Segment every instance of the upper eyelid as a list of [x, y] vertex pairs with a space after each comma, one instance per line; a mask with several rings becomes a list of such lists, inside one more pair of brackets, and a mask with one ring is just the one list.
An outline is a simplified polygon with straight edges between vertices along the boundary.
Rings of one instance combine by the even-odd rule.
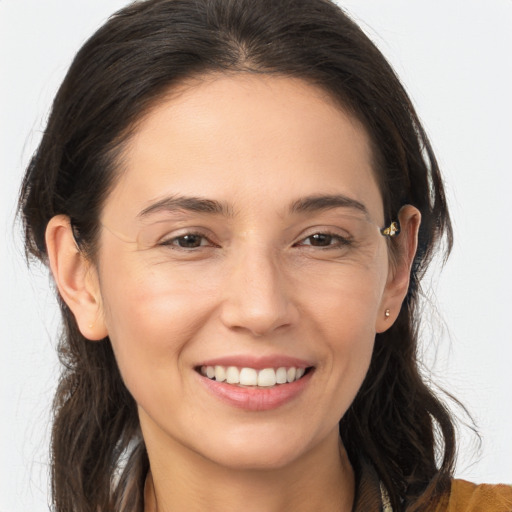
[[303, 230], [301, 234], [297, 237], [297, 241], [299, 241], [314, 235], [317, 234], [327, 234], [336, 237], [341, 238], [350, 239], [353, 235], [345, 229], [340, 227], [328, 226], [315, 226]]
[[[327, 234], [342, 238], [348, 238], [352, 236], [346, 229], [338, 227], [316, 226], [315, 226], [301, 230], [301, 234], [294, 238], [298, 241], [316, 234]], [[214, 234], [210, 229], [202, 228], [184, 227], [163, 234], [159, 239], [173, 239], [188, 235], [194, 235], [201, 236], [208, 239], [215, 238]]]
[[181, 228], [172, 232], [168, 232], [163, 235], [158, 239], [157, 243], [168, 240], [173, 240], [189, 235], [193, 235], [202, 237], [210, 241], [213, 241], [210, 239], [214, 238], [213, 234], [214, 233], [210, 234], [210, 230], [189, 228]]
[[[164, 246], [168, 246], [175, 245], [174, 242], [181, 238], [186, 237], [184, 236], [190, 235], [197, 236], [207, 240], [208, 244], [206, 245], [201, 245], [195, 248], [196, 249], [200, 247], [205, 248], [203, 247], [219, 246], [211, 240], [211, 238], [202, 233], [194, 232], [188, 232], [181, 234], [167, 237], [163, 237], [158, 241], [156, 245]], [[175, 246], [181, 249], [187, 249], [177, 245]], [[189, 249], [194, 249], [193, 247]]]
[[[199, 231], [188, 230], [180, 234], [169, 236], [165, 236], [158, 241], [157, 245], [165, 245], [169, 246], [174, 245], [174, 242], [179, 239], [188, 235], [198, 236], [208, 241], [208, 245], [201, 245], [195, 248], [196, 250], [200, 247], [215, 246], [219, 247], [219, 244], [215, 242], [207, 235], [203, 232]], [[317, 234], [328, 235], [339, 241], [350, 242], [350, 236], [345, 236], [327, 229], [312, 229], [309, 234], [303, 234], [291, 244], [292, 247], [297, 246], [304, 241]]]
[[[347, 244], [351, 243], [352, 242], [351, 237], [347, 236], [343, 236], [339, 234], [327, 231], [315, 231], [308, 235], [304, 236], [303, 235], [300, 239], [293, 243], [293, 246], [296, 246], [305, 240], [306, 240], [317, 234], [327, 235], [332, 237]], [[330, 246], [326, 246], [322, 248], [327, 248]]]

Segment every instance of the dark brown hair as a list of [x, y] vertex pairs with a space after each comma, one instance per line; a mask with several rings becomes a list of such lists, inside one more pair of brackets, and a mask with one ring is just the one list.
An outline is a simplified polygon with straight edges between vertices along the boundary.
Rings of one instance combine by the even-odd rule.
[[[422, 213], [418, 250], [412, 270], [410, 288], [396, 323], [385, 333], [378, 334], [369, 372], [354, 402], [340, 422], [340, 433], [351, 460], [356, 467], [363, 459], [372, 465], [388, 490], [394, 509], [423, 510], [433, 505], [449, 486], [455, 455], [454, 429], [449, 413], [421, 378], [417, 357], [420, 281], [443, 236], [449, 253], [452, 233], [439, 169], [430, 144], [407, 95], [387, 61], [353, 21], [329, 0], [141, 0], [118, 12], [88, 40], [76, 56], [54, 102], [47, 128], [25, 174], [20, 199], [28, 253], [46, 262], [45, 230], [49, 220], [56, 214], [68, 215], [82, 250], [94, 260], [99, 215], [103, 202], [116, 182], [118, 157], [135, 124], [155, 102], [182, 80], [212, 72], [252, 72], [297, 77], [321, 87], [361, 121], [373, 141], [376, 172], [383, 197], [386, 221], [392, 220], [403, 204], [414, 204]], [[59, 348], [63, 369], [55, 399], [52, 438], [52, 485], [54, 509], [58, 512], [143, 510], [143, 486], [149, 463], [140, 432], [135, 403], [122, 382], [108, 338], [97, 344], [83, 338], [68, 307], [60, 300], [64, 324]]]

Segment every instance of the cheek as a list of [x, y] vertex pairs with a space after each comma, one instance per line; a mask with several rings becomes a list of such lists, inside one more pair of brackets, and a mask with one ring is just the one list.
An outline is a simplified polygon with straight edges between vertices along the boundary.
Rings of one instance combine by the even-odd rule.
[[344, 382], [361, 381], [368, 368], [375, 338], [375, 320], [378, 309], [378, 298], [371, 293], [364, 293], [364, 289], [349, 294], [345, 291], [340, 293], [335, 297], [331, 296], [331, 301], [323, 300], [317, 314], [317, 329], [326, 342], [330, 357], [327, 362], [333, 366], [329, 369], [335, 381], [343, 380]]
[[[216, 285], [214, 275], [209, 275], [204, 272], [172, 266], [162, 258], [152, 260], [137, 252], [125, 254], [121, 251], [113, 251], [101, 269], [101, 291], [109, 334], [114, 335], [122, 332], [126, 335], [146, 330], [150, 332], [173, 332], [176, 339], [185, 336], [194, 323], [194, 319], [200, 319], [202, 310], [207, 306], [207, 299]], [[148, 338], [146, 342], [151, 343], [152, 339]]]
[[314, 281], [323, 286], [310, 286], [308, 292], [308, 300], [302, 303], [309, 305], [302, 316], [309, 325], [305, 325], [305, 330], [314, 334], [317, 343], [324, 348], [326, 355], [319, 370], [326, 378], [325, 395], [325, 402], [318, 404], [319, 409], [330, 410], [333, 421], [337, 421], [343, 416], [355, 397], [367, 373], [371, 360], [375, 339], [375, 323], [381, 309], [381, 302], [386, 280], [385, 265], [359, 272], [353, 269], [349, 274], [332, 275], [329, 281]]
[[[106, 264], [102, 268], [101, 291], [106, 325], [117, 362], [126, 385], [137, 401], [143, 400], [141, 393], [152, 393], [150, 382], [167, 382], [178, 386], [179, 370], [184, 363], [183, 353], [191, 340], [210, 315], [212, 304], [212, 283], [206, 279], [199, 283], [183, 274], [173, 277], [173, 273], [164, 272], [163, 266], [153, 268], [135, 264], [120, 257], [115, 260], [116, 265], [109, 268]], [[121, 274], [125, 279], [118, 279]]]
[[330, 319], [329, 327], [324, 329], [323, 333], [328, 342], [329, 357], [325, 361], [325, 367], [320, 369], [326, 375], [325, 396], [330, 400], [319, 407], [330, 412], [333, 424], [339, 422], [349, 408], [358, 392], [368, 371], [373, 351], [375, 340], [375, 331], [368, 327], [368, 317], [360, 311], [355, 313], [348, 308], [335, 316], [334, 313]]
[[380, 312], [387, 276], [387, 258], [378, 258], [371, 265], [364, 267], [356, 265], [341, 265], [333, 266], [332, 270], [309, 275], [307, 282], [303, 281], [296, 284], [295, 289], [300, 291], [299, 302], [309, 310], [303, 317], [315, 318], [318, 328], [324, 331], [329, 339], [339, 339], [341, 343], [353, 344], [359, 339], [373, 339], [375, 335], [375, 320]]

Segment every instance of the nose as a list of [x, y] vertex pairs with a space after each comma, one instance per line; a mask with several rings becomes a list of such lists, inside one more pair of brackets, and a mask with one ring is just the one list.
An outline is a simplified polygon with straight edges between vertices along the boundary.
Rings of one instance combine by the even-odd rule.
[[296, 324], [299, 317], [299, 312], [292, 298], [291, 285], [288, 281], [275, 256], [269, 251], [248, 251], [240, 255], [230, 267], [228, 274], [224, 283], [224, 299], [222, 303], [221, 318], [224, 325], [230, 329], [247, 332], [256, 337], [268, 335]]

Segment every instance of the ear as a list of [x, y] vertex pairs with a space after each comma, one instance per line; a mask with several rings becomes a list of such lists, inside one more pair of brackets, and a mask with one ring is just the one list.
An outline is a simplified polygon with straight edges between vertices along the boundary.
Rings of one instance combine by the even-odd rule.
[[394, 246], [393, 254], [390, 254], [390, 259], [388, 277], [382, 299], [376, 323], [376, 332], [379, 333], [386, 331], [395, 321], [399, 313], [409, 287], [411, 267], [416, 253], [418, 242], [418, 233], [421, 221], [421, 214], [418, 209], [410, 205], [406, 205], [401, 208], [398, 217], [400, 225], [400, 232], [391, 242]]
[[64, 215], [57, 215], [50, 220], [46, 229], [46, 244], [50, 267], [60, 295], [72, 312], [76, 320], [79, 329], [83, 336], [90, 340], [100, 340], [106, 337], [108, 333], [103, 318], [101, 297], [98, 278], [96, 269], [80, 250], [75, 240], [69, 218]]

